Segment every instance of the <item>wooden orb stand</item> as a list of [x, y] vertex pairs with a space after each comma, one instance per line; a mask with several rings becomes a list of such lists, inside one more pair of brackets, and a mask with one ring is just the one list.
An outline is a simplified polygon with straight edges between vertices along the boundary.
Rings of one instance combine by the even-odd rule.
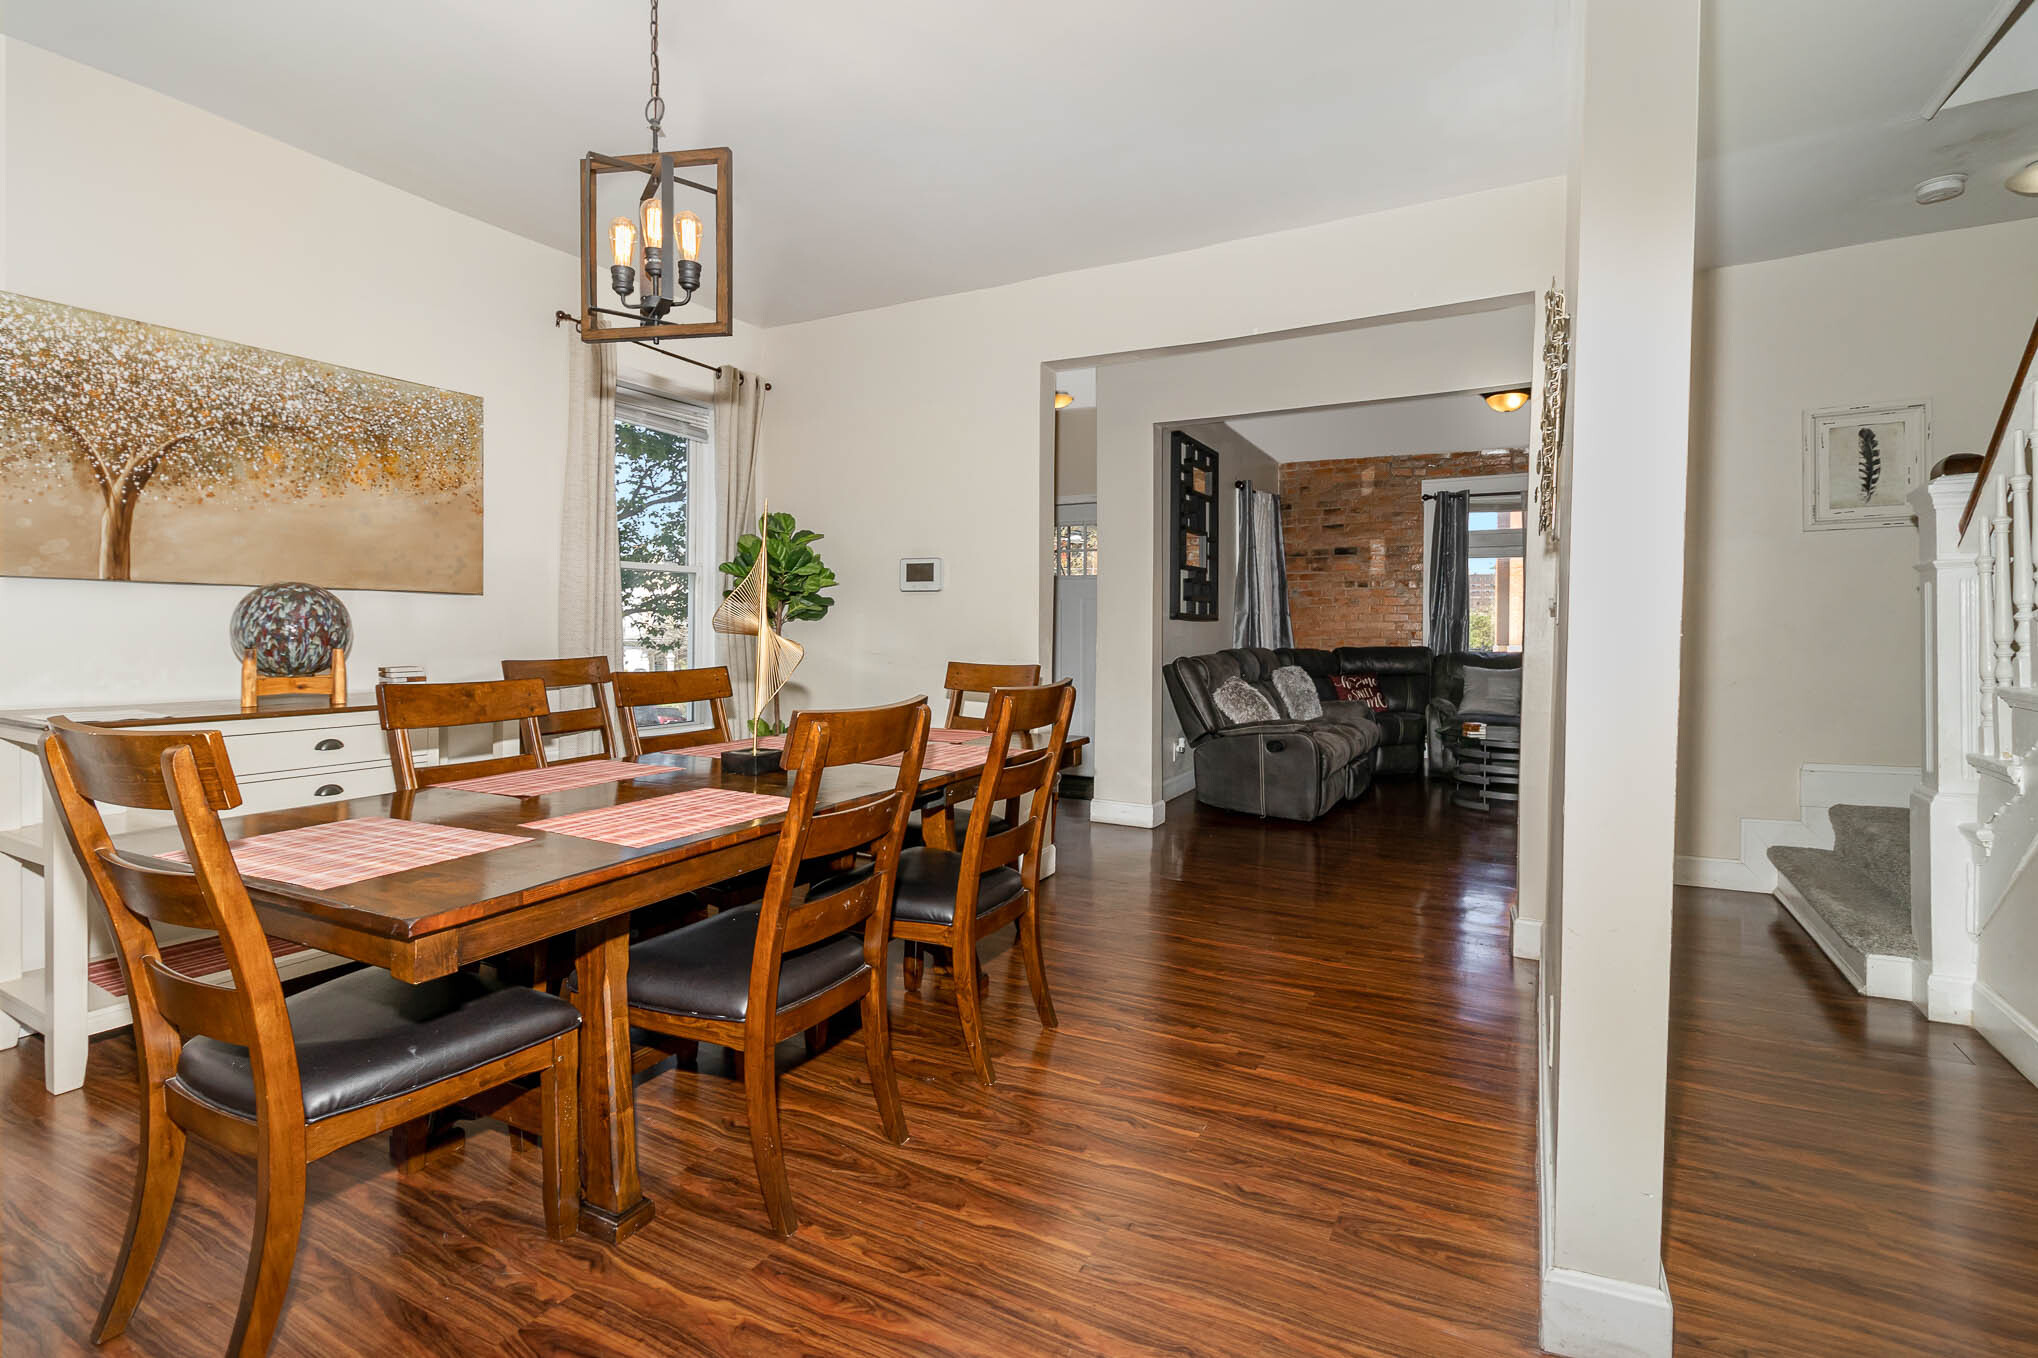
[[242, 660], [240, 703], [243, 710], [255, 710], [263, 697], [284, 694], [326, 694], [332, 707], [343, 707], [347, 699], [346, 654], [344, 648], [335, 648], [329, 669], [318, 674], [290, 676], [268, 676], [257, 673], [255, 657], [251, 651]]

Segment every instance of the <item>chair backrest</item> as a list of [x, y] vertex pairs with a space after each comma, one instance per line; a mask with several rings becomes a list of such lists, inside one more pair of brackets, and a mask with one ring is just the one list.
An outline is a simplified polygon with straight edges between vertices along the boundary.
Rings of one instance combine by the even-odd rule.
[[[723, 742], [731, 738], [723, 702], [734, 694], [727, 667], [717, 666], [686, 670], [618, 673], [614, 677], [616, 700], [622, 715], [622, 729], [626, 752], [632, 757], [645, 753]], [[702, 703], [707, 706], [709, 726], [680, 732], [645, 733], [639, 730], [636, 709]]]
[[[775, 1012], [780, 959], [784, 953], [865, 925], [865, 960], [873, 967], [882, 966], [889, 940], [897, 863], [916, 793], [932, 714], [923, 695], [889, 707], [797, 713], [787, 734], [784, 763], [792, 778], [789, 805], [763, 897], [750, 983], [750, 1014], [768, 1016]], [[816, 814], [816, 803], [825, 770], [901, 756], [891, 788]], [[802, 865], [814, 859], [848, 859], [861, 852], [870, 854], [871, 864], [815, 886], [803, 901], [793, 901]]]
[[[277, 968], [218, 819], [218, 812], [240, 806], [241, 796], [219, 731], [175, 732], [96, 728], [54, 717], [42, 749], [45, 775], [70, 845], [109, 917], [126, 981], [146, 1089], [158, 1087], [173, 1075], [183, 1040], [201, 1035], [250, 1050], [260, 1119], [304, 1117], [296, 1053]], [[129, 858], [113, 848], [102, 805], [171, 811], [182, 838], [187, 868]], [[153, 927], [158, 924], [217, 931], [233, 984], [203, 982], [164, 966]]]
[[[1075, 699], [1073, 681], [1065, 680], [1053, 684], [994, 689], [986, 713], [991, 734], [986, 761], [974, 795], [976, 807], [987, 808], [1002, 800], [1013, 806], [1029, 793], [1032, 798], [1024, 820], [1014, 818], [1010, 828], [993, 833], [989, 814], [971, 814], [960, 849], [964, 858], [960, 878], [970, 889], [983, 873], [1019, 862], [1028, 888], [1036, 888], [1039, 864], [1057, 793], [1056, 781]], [[1051, 729], [1048, 738], [1039, 748], [1030, 748], [1030, 734], [1044, 727]]]
[[545, 660], [505, 660], [500, 663], [505, 680], [536, 679], [544, 685], [548, 695], [555, 689], [591, 688], [593, 701], [590, 706], [546, 712], [537, 722], [541, 737], [555, 737], [595, 731], [600, 737], [600, 754], [581, 758], [615, 758], [616, 748], [614, 741], [614, 712], [610, 695], [611, 669], [605, 655]]
[[[535, 678], [465, 683], [382, 683], [376, 691], [381, 726], [387, 734], [397, 790], [410, 791], [446, 782], [546, 767], [539, 720], [550, 713], [544, 684]], [[409, 733], [418, 730], [512, 722], [519, 725], [519, 754], [419, 768], [414, 761]]]
[[1041, 668], [1037, 665], [998, 664], [952, 661], [947, 666], [944, 686], [949, 696], [949, 708], [944, 724], [947, 728], [980, 730], [989, 729], [989, 709], [980, 715], [965, 715], [962, 703], [971, 695], [987, 696], [992, 690], [1003, 687], [1022, 687], [1039, 685]]

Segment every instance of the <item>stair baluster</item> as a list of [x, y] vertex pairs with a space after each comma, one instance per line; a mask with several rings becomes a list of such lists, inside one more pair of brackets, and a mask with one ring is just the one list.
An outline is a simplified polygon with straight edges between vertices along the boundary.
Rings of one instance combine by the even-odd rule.
[[1979, 729], [1976, 750], [1990, 754], [1999, 753], [1996, 716], [1997, 706], [1993, 628], [1995, 584], [1995, 560], [1990, 522], [1984, 514], [1978, 522], [1980, 538], [1977, 560], [1977, 617], [1980, 655], [1977, 669], [1980, 682]]
[[1995, 609], [1992, 625], [1995, 642], [1994, 676], [1997, 695], [1996, 727], [2003, 744], [1992, 751], [1999, 756], [2007, 756], [2010, 727], [2009, 715], [2000, 698], [2000, 690], [2015, 684], [2013, 604], [2014, 582], [2011, 554], [2012, 539], [2009, 486], [2006, 481], [1998, 483], [1992, 527], [1995, 573]]
[[2032, 478], [2024, 439], [2020, 430], [2013, 442], [2008, 494], [2012, 524], [2011, 555], [2015, 564], [2013, 582], [2014, 621], [2013, 636], [2015, 685], [2028, 688], [2033, 680], [2031, 646], [2034, 584], [2032, 554]]

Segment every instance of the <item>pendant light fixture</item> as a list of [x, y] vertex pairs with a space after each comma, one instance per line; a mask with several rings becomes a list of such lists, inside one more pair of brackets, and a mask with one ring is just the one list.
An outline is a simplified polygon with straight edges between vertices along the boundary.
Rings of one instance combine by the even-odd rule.
[[[650, 136], [650, 154], [613, 156], [590, 152], [581, 160], [581, 304], [578, 327], [584, 341], [600, 343], [728, 335], [732, 332], [732, 203], [730, 149], [661, 150], [664, 103], [660, 90], [658, 0], [650, 0], [650, 92], [643, 111]], [[685, 323], [669, 318], [691, 305], [703, 284], [706, 237], [702, 216], [686, 204], [709, 208], [712, 218], [713, 316]], [[639, 190], [632, 205], [603, 222], [602, 190], [616, 186], [616, 178]], [[678, 169], [710, 166], [712, 182], [681, 176]]]

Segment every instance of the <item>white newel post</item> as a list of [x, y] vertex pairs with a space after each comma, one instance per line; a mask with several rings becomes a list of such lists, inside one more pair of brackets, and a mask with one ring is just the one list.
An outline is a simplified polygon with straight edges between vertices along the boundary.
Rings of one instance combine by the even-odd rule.
[[1976, 480], [1972, 475], [1940, 477], [1910, 495], [1918, 523], [1924, 675], [1923, 775], [1911, 798], [1912, 922], [1920, 954], [1915, 972], [1914, 1001], [1934, 1021], [1970, 1024], [1978, 948], [1968, 929], [1976, 886], [1975, 850], [1960, 829], [1978, 820], [1978, 777], [1966, 758], [1971, 751], [1993, 754], [1992, 731], [1993, 681], [1989, 608], [1999, 608], [2012, 592], [2007, 580], [1995, 579], [1995, 599], [1983, 599], [1974, 551], [1962, 551], [1958, 524]]

